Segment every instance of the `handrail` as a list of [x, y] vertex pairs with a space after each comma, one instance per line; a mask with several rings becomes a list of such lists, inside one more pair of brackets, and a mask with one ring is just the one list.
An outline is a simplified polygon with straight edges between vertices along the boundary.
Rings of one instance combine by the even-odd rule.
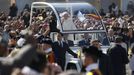
[[104, 30], [91, 30], [87, 31], [89, 30], [85, 31], [79, 31], [75, 30], [77, 31], [73, 30], [75, 31], [63, 31], [62, 33], [68, 34], [66, 33], [73, 33], [71, 34], [76, 33], [102, 33], [107, 31]]

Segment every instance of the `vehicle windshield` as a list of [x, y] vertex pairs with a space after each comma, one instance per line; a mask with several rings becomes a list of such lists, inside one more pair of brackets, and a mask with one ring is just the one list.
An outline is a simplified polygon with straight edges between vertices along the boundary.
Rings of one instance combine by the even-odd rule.
[[[49, 26], [51, 31], [54, 32], [56, 31], [56, 26], [60, 31], [62, 33], [67, 37], [64, 38], [70, 40], [74, 41], [74, 45], [76, 46], [80, 46], [79, 41], [85, 38], [83, 36], [85, 35], [90, 37], [90, 40], [94, 40], [95, 39], [99, 40], [102, 46], [107, 46], [111, 45], [108, 43], [110, 43], [107, 37], [105, 28], [101, 20], [101, 18], [98, 14], [96, 10], [91, 4], [85, 3], [52, 3], [40, 2], [42, 3], [37, 3], [33, 4], [31, 11], [34, 11], [32, 12], [31, 13], [31, 23], [33, 22], [37, 22], [37, 25], [39, 25], [44, 28], [43, 30], [47, 29], [48, 25]], [[38, 11], [38, 13], [35, 13], [35, 11]], [[55, 38], [56, 37], [52, 38], [55, 39]], [[37, 14], [39, 15], [36, 15]]]
[[97, 14], [96, 9], [91, 5], [87, 3], [70, 3], [68, 4], [64, 3], [60, 4], [54, 3], [52, 4], [58, 13], [61, 21], [61, 25], [62, 23], [61, 27], [63, 31], [80, 31], [95, 30], [104, 30], [104, 27], [102, 25], [101, 17]]

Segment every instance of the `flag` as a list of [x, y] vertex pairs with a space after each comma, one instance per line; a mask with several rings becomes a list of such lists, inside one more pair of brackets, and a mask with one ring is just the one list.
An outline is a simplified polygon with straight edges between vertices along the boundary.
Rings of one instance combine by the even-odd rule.
[[84, 21], [85, 17], [84, 18], [84, 14], [83, 14], [79, 11], [77, 15], [78, 18], [81, 22]]

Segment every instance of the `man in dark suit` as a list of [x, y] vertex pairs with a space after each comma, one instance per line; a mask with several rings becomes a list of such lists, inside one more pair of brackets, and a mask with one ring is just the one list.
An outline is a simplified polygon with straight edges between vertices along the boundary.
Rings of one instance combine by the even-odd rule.
[[17, 16], [18, 8], [14, 2], [11, 7], [10, 5], [10, 7], [9, 16], [14, 17], [16, 17]]
[[124, 49], [121, 45], [122, 41], [122, 37], [121, 36], [117, 36], [115, 40], [115, 45], [111, 47], [108, 51], [108, 53], [110, 57], [112, 62], [111, 62], [113, 67], [114, 75], [126, 75], [126, 69], [125, 65], [129, 62], [127, 55], [127, 53], [125, 49], [125, 47]]
[[64, 37], [64, 41], [69, 45], [67, 46], [74, 46], [74, 42], [71, 40], [67, 38], [69, 37], [68, 34], [66, 34], [62, 37]]
[[53, 47], [54, 52], [56, 60], [56, 61], [61, 67], [63, 71], [64, 69], [64, 68], [66, 60], [66, 52], [67, 52], [74, 56], [75, 57], [77, 57], [77, 53], [76, 55], [73, 51], [71, 51], [67, 43], [62, 40], [63, 34], [61, 33], [57, 33], [57, 40], [58, 41], [54, 42]]
[[[85, 69], [87, 74], [86, 75], [88, 75], [89, 71], [91, 73], [91, 75], [103, 75], [101, 72], [99, 68], [99, 64], [98, 64], [98, 61], [100, 56], [100, 53], [97, 47], [94, 47], [94, 46], [89, 46], [88, 48], [84, 48], [82, 50], [84, 56], [84, 62], [83, 65], [85, 66]], [[90, 74], [89, 75], [90, 75]]]
[[113, 72], [111, 61], [109, 56], [103, 53], [102, 52], [100, 49], [100, 44], [98, 40], [92, 40], [91, 43], [91, 45], [97, 47], [100, 52], [99, 63], [99, 68], [102, 74], [103, 75], [114, 75]]
[[[47, 16], [49, 17], [49, 27], [50, 27], [50, 32], [58, 32], [61, 30], [57, 29], [57, 19], [56, 16], [53, 11], [50, 11], [50, 15]], [[51, 16], [50, 16], [51, 15]]]
[[114, 42], [115, 38], [114, 32], [115, 33], [113, 30], [114, 29], [109, 29], [108, 32], [108, 37], [104, 37], [102, 43], [104, 45], [109, 45], [109, 42]]
[[78, 43], [78, 45], [82, 47], [85, 46], [89, 46], [90, 44], [91, 35], [90, 37], [88, 33], [85, 33], [83, 36], [83, 40], [80, 40]]
[[91, 44], [87, 43], [90, 41], [82, 40], [80, 41], [79, 42], [79, 46], [87, 46]]

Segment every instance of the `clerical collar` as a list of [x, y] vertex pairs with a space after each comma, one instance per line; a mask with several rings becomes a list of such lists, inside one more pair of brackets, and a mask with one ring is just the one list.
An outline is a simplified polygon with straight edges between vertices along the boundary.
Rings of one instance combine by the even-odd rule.
[[99, 66], [98, 63], [94, 63], [89, 65], [86, 67], [86, 72], [89, 72], [95, 69], [98, 69]]

